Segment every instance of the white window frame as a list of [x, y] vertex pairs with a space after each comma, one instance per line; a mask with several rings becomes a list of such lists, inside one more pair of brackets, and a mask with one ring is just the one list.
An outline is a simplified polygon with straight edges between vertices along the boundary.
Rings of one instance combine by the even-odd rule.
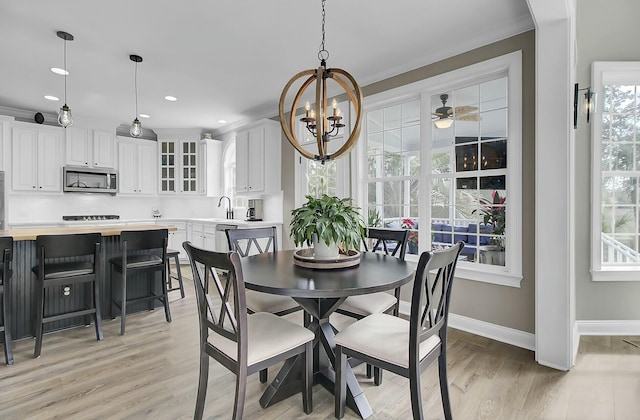
[[[431, 165], [430, 150], [432, 129], [430, 113], [424, 111], [432, 109], [431, 97], [439, 93], [452, 90], [504, 76], [508, 77], [508, 109], [507, 186], [509, 193], [508, 202], [506, 239], [509, 249], [505, 266], [497, 266], [459, 262], [456, 269], [456, 277], [519, 288], [522, 277], [522, 104], [522, 55], [521, 50], [511, 53], [378, 94], [365, 98], [365, 113], [378, 108], [420, 95], [422, 112], [421, 137], [425, 146], [421, 151], [420, 197], [419, 224], [419, 237], [426, 239], [420, 241], [420, 252], [430, 249], [430, 224], [421, 221], [431, 220], [431, 207], [429, 202]], [[361, 167], [360, 172], [366, 171], [366, 130], [359, 145]], [[361, 176], [361, 191], [367, 192], [368, 175]], [[367, 208], [367, 194], [360, 194], [359, 205], [363, 208]], [[407, 260], [418, 259], [414, 256], [407, 256]]]
[[[596, 110], [596, 115], [592, 116], [591, 133], [592, 140], [591, 195], [592, 199], [591, 214], [591, 275], [593, 281], [640, 281], [640, 262], [636, 265], [616, 266], [602, 266], [601, 232], [602, 228], [601, 196], [602, 176], [601, 166], [602, 162], [602, 114]], [[598, 98], [604, 99], [604, 86], [614, 84], [629, 84], [640, 85], [640, 62], [594, 62], [592, 66], [592, 88]]]

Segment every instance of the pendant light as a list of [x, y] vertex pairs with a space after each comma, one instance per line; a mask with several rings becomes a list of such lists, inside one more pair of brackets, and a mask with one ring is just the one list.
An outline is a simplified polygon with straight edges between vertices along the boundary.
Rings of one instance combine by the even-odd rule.
[[66, 56], [66, 47], [67, 41], [73, 41], [74, 37], [70, 34], [66, 32], [62, 31], [58, 31], [57, 34], [58, 37], [64, 40], [64, 105], [60, 108], [58, 118], [58, 124], [65, 128], [73, 124], [73, 120], [70, 109], [67, 104], [67, 74], [69, 73], [67, 69]]
[[[337, 68], [327, 68], [328, 52], [325, 48], [325, 0], [322, 0], [322, 39], [318, 54], [320, 65], [317, 69], [313, 69], [302, 71], [289, 80], [282, 93], [279, 104], [279, 117], [284, 134], [292, 146], [304, 157], [322, 162], [335, 159], [348, 153], [356, 143], [360, 133], [363, 97], [360, 88], [354, 78], [347, 71]], [[342, 121], [343, 117], [335, 99], [330, 104], [327, 98], [327, 81], [332, 81], [341, 87], [355, 112], [355, 122], [347, 139], [341, 147], [334, 153], [328, 153], [328, 143], [340, 134], [341, 129], [348, 129]], [[316, 140], [318, 150], [317, 154], [307, 151], [300, 143], [296, 134], [295, 125], [295, 117], [299, 101], [305, 92], [315, 81], [315, 106], [313, 110], [308, 102], [305, 106], [305, 114], [300, 120]], [[306, 77], [294, 98], [289, 113], [289, 120], [285, 109], [285, 101], [289, 90], [294, 83]]]
[[135, 90], [135, 118], [131, 124], [130, 133], [132, 137], [137, 138], [142, 134], [142, 127], [140, 122], [138, 118], [138, 104], [137, 81], [137, 69], [138, 63], [142, 62], [143, 60], [141, 56], [132, 54], [129, 57], [131, 61], [135, 62], [134, 84]]

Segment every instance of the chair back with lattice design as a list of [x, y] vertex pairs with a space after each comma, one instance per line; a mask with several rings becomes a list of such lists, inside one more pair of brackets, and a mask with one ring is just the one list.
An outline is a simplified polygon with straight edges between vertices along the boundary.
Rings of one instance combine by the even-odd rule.
[[413, 287], [410, 316], [410, 360], [417, 357], [420, 343], [437, 333], [440, 337], [442, 346], [446, 345], [446, 329], [448, 320], [449, 304], [457, 260], [464, 245], [463, 241], [459, 242], [449, 248], [439, 251], [422, 253], [417, 266]]
[[[374, 240], [371, 251], [382, 251], [387, 255], [395, 256], [404, 261], [406, 252], [406, 246], [408, 238], [408, 230], [404, 229], [397, 229], [375, 228], [369, 227], [367, 234], [367, 238]], [[364, 242], [366, 252], [369, 251], [366, 239]]]
[[[246, 366], [247, 344], [247, 314], [244, 283], [238, 252], [222, 253], [210, 251], [195, 247], [188, 241], [182, 244], [189, 257], [195, 286], [200, 325], [200, 334], [201, 346], [205, 346], [205, 351], [232, 371], [236, 371], [236, 367], [244, 360]], [[229, 340], [237, 344], [238, 354], [236, 359], [229, 358], [225, 353], [216, 347], [215, 343], [225, 343], [224, 339]], [[219, 270], [226, 273], [223, 275], [219, 274]], [[214, 334], [220, 337], [210, 337]]]
[[274, 252], [278, 252], [276, 228], [274, 226], [270, 227], [245, 229], [227, 229], [226, 233], [228, 241], [229, 249], [237, 252], [242, 257], [253, 255], [261, 253]]

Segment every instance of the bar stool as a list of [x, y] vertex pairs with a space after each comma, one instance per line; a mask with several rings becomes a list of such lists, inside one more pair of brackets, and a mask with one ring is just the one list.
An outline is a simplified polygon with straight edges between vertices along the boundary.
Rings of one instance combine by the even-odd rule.
[[[119, 308], [121, 315], [121, 335], [125, 335], [125, 324], [127, 309], [127, 305], [145, 301], [152, 305], [148, 308], [153, 310], [153, 301], [158, 300], [163, 304], [167, 322], [171, 322], [171, 317], [167, 289], [166, 272], [168, 229], [147, 231], [122, 231], [120, 236], [122, 255], [111, 259], [112, 298], [111, 305], [111, 317], [115, 318], [114, 308]], [[127, 283], [131, 276], [146, 273], [148, 280], [148, 294], [141, 297], [128, 297], [127, 290]], [[162, 294], [155, 294], [153, 285], [156, 279], [155, 273], [160, 271]], [[115, 280], [114, 271], [121, 273], [121, 287], [117, 290]]]
[[[87, 234], [51, 235], [40, 235], [36, 237], [36, 257], [39, 264], [32, 268], [32, 272], [36, 275], [37, 287], [35, 291], [36, 305], [35, 335], [36, 339], [34, 357], [39, 357], [41, 352], [43, 329], [44, 324], [65, 319], [84, 316], [86, 325], [90, 324], [89, 315], [94, 315], [96, 335], [98, 342], [103, 339], [98, 280], [101, 264], [101, 236], [98, 232]], [[55, 288], [69, 288], [77, 284], [85, 284], [86, 289], [85, 302], [85, 309], [75, 309], [54, 315], [44, 317], [45, 309], [45, 290]], [[60, 290], [52, 293], [48, 292], [46, 297], [59, 296], [66, 292]], [[66, 306], [60, 305], [56, 301], [55, 306]]]
[[10, 329], [11, 325], [10, 284], [10, 280], [12, 273], [10, 265], [12, 259], [13, 237], [0, 237], [0, 255], [2, 266], [0, 273], [0, 292], [2, 295], [2, 319], [3, 323], [0, 327], [0, 332], [2, 334], [6, 364], [11, 365], [14, 363], [12, 349], [11, 333]]
[[[185, 297], [183, 282], [180, 265], [179, 258], [180, 253], [176, 250], [171, 249], [167, 249], [166, 256], [167, 286], [167, 292], [175, 291], [176, 290], [180, 290], [181, 294], [181, 299]], [[176, 272], [174, 276], [171, 270], [171, 260], [173, 257], [176, 268]], [[171, 280], [175, 280], [179, 283], [177, 287], [173, 287], [173, 281]]]

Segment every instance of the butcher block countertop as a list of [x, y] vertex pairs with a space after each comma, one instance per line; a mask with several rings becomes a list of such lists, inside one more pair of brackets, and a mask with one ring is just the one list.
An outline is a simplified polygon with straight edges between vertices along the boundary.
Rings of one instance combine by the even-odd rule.
[[166, 225], [168, 226], [150, 224], [111, 224], [107, 225], [87, 226], [68, 226], [32, 228], [24, 228], [4, 230], [0, 230], [0, 236], [8, 236], [13, 237], [14, 241], [24, 241], [35, 240], [38, 235], [82, 234], [83, 233], [99, 233], [103, 236], [113, 236], [120, 235], [122, 231], [133, 230], [153, 230], [166, 229], [170, 231], [178, 230], [175, 226]]

